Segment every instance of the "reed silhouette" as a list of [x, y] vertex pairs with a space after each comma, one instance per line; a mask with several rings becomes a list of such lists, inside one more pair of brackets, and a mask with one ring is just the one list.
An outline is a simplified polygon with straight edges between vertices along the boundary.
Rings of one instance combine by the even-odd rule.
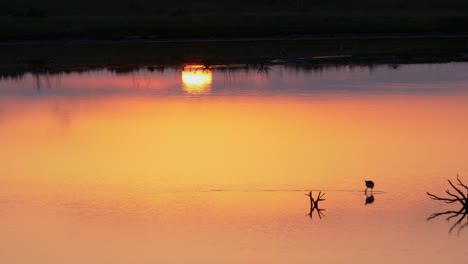
[[320, 201], [324, 201], [326, 200], [322, 198], [325, 194], [320, 191], [315, 200], [312, 195], [312, 191], [311, 191], [307, 194], [304, 195], [309, 196], [310, 200], [310, 211], [307, 215], [312, 219], [313, 212], [316, 211], [320, 219], [323, 217], [321, 216], [325, 216], [323, 212], [326, 209], [322, 209], [318, 207]]
[[[457, 235], [459, 236], [462, 230], [468, 226], [468, 187], [459, 179], [459, 175], [457, 173], [457, 179], [458, 183], [455, 185], [452, 181], [448, 180], [449, 185], [453, 188], [452, 192], [447, 188], [445, 192], [449, 197], [444, 197], [438, 196], [428, 192], [427, 193], [431, 200], [442, 201], [448, 204], [460, 203], [462, 207], [458, 210], [450, 210], [443, 212], [434, 213], [427, 218], [427, 221], [431, 220], [440, 216], [446, 216], [446, 221], [450, 221], [451, 219], [459, 217], [457, 221], [453, 224], [449, 230], [449, 235], [453, 230], [457, 229]], [[466, 223], [461, 224], [464, 219], [467, 219]], [[461, 190], [465, 190], [466, 194]], [[453, 189], [455, 192], [454, 194]]]
[[257, 73], [263, 73], [267, 74], [271, 69], [271, 68], [264, 64], [267, 64], [263, 62], [261, 63], [260, 64], [260, 65], [257, 71]]
[[195, 68], [195, 72], [194, 70], [195, 74], [198, 70], [201, 70], [203, 72], [207, 72], [211, 70], [212, 68], [212, 66], [211, 65], [207, 63], [202, 63], [204, 64], [200, 67]]

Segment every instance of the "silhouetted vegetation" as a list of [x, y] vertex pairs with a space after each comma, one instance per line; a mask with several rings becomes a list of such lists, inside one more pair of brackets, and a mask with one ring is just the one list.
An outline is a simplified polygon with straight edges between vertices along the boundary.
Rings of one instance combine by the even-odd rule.
[[257, 73], [263, 73], [267, 74], [271, 69], [271, 68], [267, 66], [265, 62], [261, 62], [263, 63], [260, 63], [260, 65], [257, 71]]
[[319, 208], [319, 202], [321, 201], [325, 201], [325, 199], [321, 198], [326, 194], [319, 192], [316, 199], [314, 199], [312, 195], [312, 191], [311, 191], [307, 194], [304, 195], [309, 196], [310, 200], [310, 211], [308, 215], [312, 220], [312, 218], [313, 212], [316, 211], [320, 219], [324, 216], [323, 210], [324, 211], [326, 210], [324, 209]]
[[183, 0], [162, 1], [152, 0], [102, 0], [98, 1], [90, 0], [73, 1], [51, 0], [18, 0], [14, 1], [5, 1], [2, 6], [0, 13], [7, 14], [19, 10], [31, 8], [41, 8], [54, 15], [82, 15], [86, 14], [95, 15], [119, 15], [131, 13], [155, 15], [160, 14], [164, 14], [168, 15], [176, 12], [180, 12], [189, 14], [196, 13], [212, 13], [222, 11], [225, 13], [254, 12], [317, 11], [317, 10], [358, 12], [371, 11], [383, 11], [402, 12], [406, 11], [421, 12], [468, 11], [468, 3], [463, 0], [447, 0], [443, 1], [435, 0], [415, 0], [411, 1], [403, 0], [384, 0], [380, 1], [370, 0], [356, 0], [352, 1], [342, 0], [312, 0], [308, 1], [304, 0], [293, 0], [289, 1], [279, 0], [239, 0], [235, 1], [223, 0], [205, 0], [201, 1]]
[[[458, 210], [450, 210], [443, 212], [435, 213], [428, 217], [427, 220], [431, 220], [440, 216], [447, 216], [445, 221], [449, 221], [454, 218], [459, 217], [457, 221], [453, 224], [449, 230], [450, 234], [456, 227], [458, 236], [462, 230], [468, 226], [468, 186], [466, 185], [460, 180], [457, 174], [457, 185], [453, 184], [449, 179], [448, 182], [450, 186], [451, 186], [453, 190], [446, 189], [445, 193], [449, 196], [447, 197], [443, 197], [435, 195], [431, 193], [427, 192], [427, 195], [433, 200], [442, 201], [448, 204], [460, 204], [461, 208]], [[461, 224], [463, 219], [467, 219], [467, 223]]]
[[24, 10], [19, 10], [15, 12], [14, 13], [13, 15], [17, 17], [21, 17], [38, 18], [45, 18], [46, 16], [46, 12], [43, 10], [38, 8], [32, 7], [29, 8]]
[[387, 1], [364, 0], [349, 1], [345, 0], [332, 0], [328, 1], [316, 0], [307, 1], [303, 0], [280, 1], [276, 0], [240, 0], [236, 1], [218, 0], [191, 1], [187, 0], [160, 1], [152, 0], [109, 0], [93, 1], [89, 0], [75, 1], [44, 0], [40, 1], [30, 0], [19, 0], [15, 1], [4, 1], [0, 10], [0, 39], [6, 39], [82, 37], [103, 38], [110, 38], [126, 36], [165, 37], [212, 37], [265, 36], [303, 34], [366, 33], [465, 32], [468, 28], [468, 2], [460, 0], [448, 0], [444, 1], [430, 0], [425, 1], [421, 0], [408, 1], [398, 0]]
[[270, 41], [209, 42], [205, 43], [196, 42], [164, 43], [90, 43], [57, 43], [50, 45], [2, 45], [0, 49], [0, 72], [39, 71], [64, 71], [78, 69], [107, 68], [134, 68], [155, 67], [162, 65], [200, 64], [205, 65], [244, 64], [254, 65], [257, 70], [270, 66], [276, 64], [281, 64], [298, 67], [302, 70], [317, 71], [323, 66], [344, 65], [361, 65], [368, 66], [380, 64], [387, 64], [394, 65], [408, 63], [420, 63], [462, 61], [468, 60], [468, 49], [467, 42], [464, 38], [444, 39], [368, 40], [352, 40]]

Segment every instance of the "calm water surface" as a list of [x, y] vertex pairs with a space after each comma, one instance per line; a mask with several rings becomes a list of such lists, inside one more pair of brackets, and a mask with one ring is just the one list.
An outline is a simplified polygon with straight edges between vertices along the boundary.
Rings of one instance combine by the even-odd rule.
[[[114, 263], [312, 263], [465, 263], [468, 259], [468, 229], [463, 229], [466, 219], [449, 232], [458, 217], [446, 222], [444, 216], [426, 222], [431, 213], [460, 209], [459, 205], [432, 201], [426, 196], [427, 191], [443, 196], [448, 179], [468, 181], [468, 64], [435, 64], [372, 67], [331, 67], [316, 69], [274, 66], [268, 72], [258, 72], [256, 68], [222, 69], [167, 68], [156, 71], [145, 69], [126, 73], [104, 70], [75, 73], [31, 75], [0, 79], [0, 263]], [[310, 190], [316, 195], [322, 191], [326, 200], [319, 203], [324, 214], [321, 219], [316, 211], [309, 217], [310, 201], [304, 194]], [[365, 182], [368, 178], [374, 180], [373, 203], [366, 204]]]

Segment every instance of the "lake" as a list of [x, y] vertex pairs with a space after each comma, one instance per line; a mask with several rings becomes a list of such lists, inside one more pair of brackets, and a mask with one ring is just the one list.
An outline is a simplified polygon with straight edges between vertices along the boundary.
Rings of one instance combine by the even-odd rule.
[[[448, 204], [430, 199], [426, 192], [449, 198], [445, 190], [458, 195], [446, 180], [468, 182], [468, 63], [463, 63], [434, 64], [306, 67], [290, 65], [277, 65], [261, 68], [242, 65], [209, 67], [193, 65], [162, 67], [145, 67], [133, 70], [109, 69], [55, 73], [30, 73], [0, 77], [0, 263], [113, 263], [311, 263], [465, 263], [468, 259], [468, 221], [463, 214], [445, 221], [450, 214], [427, 220], [434, 213], [462, 209], [461, 202]], [[325, 194], [310, 216], [309, 190], [315, 199], [320, 192]], [[374, 180], [375, 188], [366, 191], [365, 180]]]

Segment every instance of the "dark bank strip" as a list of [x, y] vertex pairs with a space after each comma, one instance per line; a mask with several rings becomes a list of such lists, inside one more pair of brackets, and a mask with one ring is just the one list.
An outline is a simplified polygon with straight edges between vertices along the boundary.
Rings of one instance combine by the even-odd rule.
[[296, 65], [302, 67], [316, 67], [330, 65], [354, 65], [425, 63], [440, 63], [468, 61], [468, 39], [464, 36], [397, 38], [389, 37], [384, 38], [366, 39], [355, 38], [298, 40], [256, 40], [244, 39], [240, 41], [228, 41], [221, 39], [214, 41], [152, 42], [110, 42], [60, 43], [24, 43], [20, 45], [2, 45], [0, 49], [0, 74], [4, 75], [31, 72], [53, 72], [111, 68], [118, 69], [159, 68], [167, 66], [179, 66], [185, 64], [201, 64], [206, 66], [221, 65], [245, 64], [254, 67], [259, 67], [272, 64], [281, 64]]

